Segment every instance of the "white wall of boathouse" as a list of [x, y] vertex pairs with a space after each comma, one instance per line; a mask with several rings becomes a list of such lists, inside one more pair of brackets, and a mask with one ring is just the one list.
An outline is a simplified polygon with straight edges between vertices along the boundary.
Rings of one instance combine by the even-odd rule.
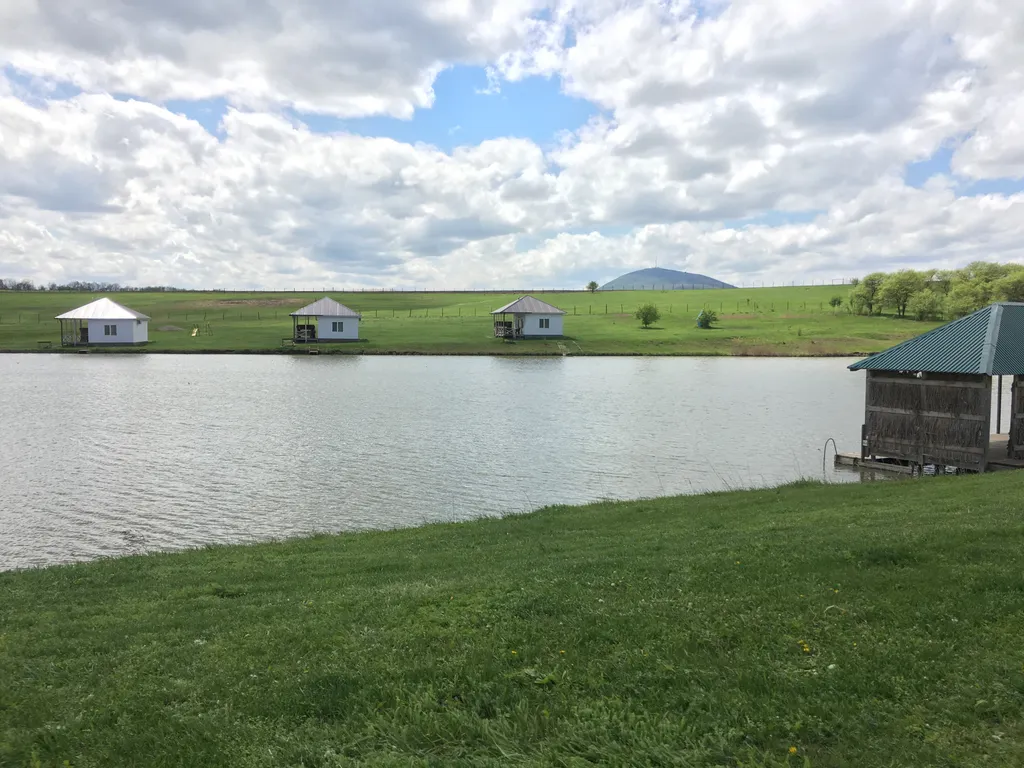
[[[124, 319], [105, 320], [101, 319], [90, 319], [87, 324], [89, 344], [105, 345], [148, 343], [148, 320]], [[115, 333], [107, 334], [108, 327], [117, 328]]]
[[[359, 317], [340, 317], [320, 316], [316, 319], [318, 324], [317, 335], [318, 340], [330, 341], [358, 340]], [[338, 331], [333, 330], [335, 323], [341, 323], [342, 330]]]
[[[527, 337], [554, 337], [563, 335], [563, 316], [555, 314], [550, 315], [532, 314], [523, 315], [524, 320], [523, 329], [523, 335]], [[548, 320], [548, 327], [541, 327], [541, 320]]]

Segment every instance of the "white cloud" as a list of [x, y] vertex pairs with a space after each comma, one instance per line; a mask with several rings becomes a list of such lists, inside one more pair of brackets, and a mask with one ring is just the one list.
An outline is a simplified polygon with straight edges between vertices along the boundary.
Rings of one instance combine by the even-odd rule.
[[[1022, 195], [956, 196], [963, 180], [1023, 177], [1024, 8], [1013, 0], [849, 3], [745, 0], [696, 6], [677, 0], [354, 2], [240, 0], [224, 3], [122, 3], [111, 0], [22, 0], [0, 6], [0, 60], [43, 81], [30, 85], [0, 76], [0, 274], [58, 280], [88, 278], [207, 287], [575, 285], [657, 262], [740, 282], [842, 277], [902, 265], [952, 266], [974, 258], [1021, 259]], [[451, 150], [342, 133], [320, 135], [282, 116], [287, 107], [339, 115], [382, 113], [403, 116], [431, 104], [433, 77], [456, 61], [487, 66], [489, 88], [534, 74], [560, 78], [567, 92], [600, 105], [603, 115], [544, 149], [528, 139], [499, 138]], [[151, 101], [211, 97], [233, 101], [217, 135]], [[939, 175], [921, 190], [900, 181], [906, 163], [925, 160], [942, 147], [953, 147], [952, 179]], [[88, 92], [62, 102], [45, 90], [70, 81]], [[784, 213], [811, 211], [813, 221], [786, 225]], [[106, 92], [130, 93], [138, 100], [116, 100]]]
[[86, 90], [128, 93], [152, 100], [226, 98], [237, 104], [255, 108], [284, 104], [306, 111], [347, 116], [383, 114], [409, 118], [416, 107], [429, 107], [433, 101], [432, 80], [441, 69], [454, 61], [483, 64], [526, 41], [536, 23], [529, 18], [540, 0], [505, 0], [489, 2], [462, 0], [238, 0], [175, 0], [143, 0], [127, 3], [117, 0], [15, 0], [0, 5], [0, 57], [28, 74], [70, 82]]

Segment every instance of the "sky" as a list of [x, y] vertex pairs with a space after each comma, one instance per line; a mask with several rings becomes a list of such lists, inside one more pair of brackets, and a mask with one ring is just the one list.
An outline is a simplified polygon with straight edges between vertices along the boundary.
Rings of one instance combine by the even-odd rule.
[[954, 268], [975, 260], [1024, 261], [1024, 4], [1016, 0], [378, 0], [12, 0], [0, 4], [0, 276], [46, 283], [87, 280], [229, 289], [474, 289], [575, 288], [657, 263], [740, 284], [825, 282], [899, 268]]

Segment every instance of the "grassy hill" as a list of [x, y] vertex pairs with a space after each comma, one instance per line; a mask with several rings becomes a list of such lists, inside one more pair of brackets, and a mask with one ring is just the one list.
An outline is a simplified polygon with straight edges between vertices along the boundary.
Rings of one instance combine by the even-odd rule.
[[[330, 348], [338, 353], [522, 354], [578, 354], [753, 355], [846, 355], [878, 351], [936, 325], [887, 317], [861, 317], [831, 310], [827, 301], [834, 295], [845, 295], [845, 288], [819, 287], [666, 291], [541, 293], [537, 296], [567, 311], [564, 346], [555, 341], [504, 342], [493, 338], [490, 311], [516, 298], [513, 294], [388, 292], [330, 293], [333, 297], [365, 315], [360, 331], [364, 341]], [[149, 351], [277, 351], [292, 329], [289, 313], [323, 294], [265, 293], [176, 292], [172, 293], [123, 293], [111, 298], [151, 316]], [[40, 340], [59, 345], [59, 325], [53, 316], [98, 298], [98, 294], [36, 293], [0, 292], [0, 351], [38, 349]], [[642, 329], [632, 315], [638, 303], [657, 303], [663, 317], [652, 329]], [[707, 332], [695, 328], [695, 316], [705, 305], [721, 314], [720, 326]], [[192, 326], [210, 326], [213, 335], [190, 336]]]
[[521, 517], [129, 558], [0, 575], [0, 766], [154, 766], [534, 765], [911, 766], [1024, 765], [1024, 576], [1024, 522], [1020, 519], [1021, 474], [1007, 474], [836, 487], [803, 484], [772, 490], [552, 508]]

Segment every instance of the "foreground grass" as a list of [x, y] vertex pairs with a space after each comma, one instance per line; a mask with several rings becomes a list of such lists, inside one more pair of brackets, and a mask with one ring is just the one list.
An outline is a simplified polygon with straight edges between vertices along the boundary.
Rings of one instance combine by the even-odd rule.
[[1024, 522], [1020, 521], [1021, 475], [1004, 475], [837, 487], [798, 485], [775, 490], [554, 508], [523, 517], [121, 559], [0, 576], [0, 765], [287, 766], [502, 764], [512, 762], [552, 765], [906, 766], [1024, 765]]
[[[539, 294], [543, 299], [567, 311], [564, 340], [509, 343], [494, 339], [489, 312], [517, 296], [480, 293], [336, 293], [331, 295], [364, 315], [359, 343], [324, 347], [336, 353], [517, 354], [783, 355], [788, 356], [850, 355], [878, 351], [935, 326], [891, 317], [861, 317], [831, 310], [827, 300], [847, 289], [822, 286], [816, 287], [675, 291], [651, 291]], [[151, 316], [149, 351], [188, 352], [219, 351], [263, 352], [281, 350], [281, 340], [293, 333], [289, 313], [323, 295], [288, 293], [180, 293], [123, 293], [112, 298]], [[0, 351], [37, 349], [41, 340], [59, 346], [59, 325], [53, 316], [97, 298], [94, 294], [0, 292]], [[643, 301], [658, 304], [663, 318], [652, 328], [644, 330], [631, 314]], [[706, 305], [722, 315], [720, 326], [708, 332], [695, 328], [695, 315]], [[213, 335], [192, 337], [189, 332], [194, 324], [209, 325]]]

